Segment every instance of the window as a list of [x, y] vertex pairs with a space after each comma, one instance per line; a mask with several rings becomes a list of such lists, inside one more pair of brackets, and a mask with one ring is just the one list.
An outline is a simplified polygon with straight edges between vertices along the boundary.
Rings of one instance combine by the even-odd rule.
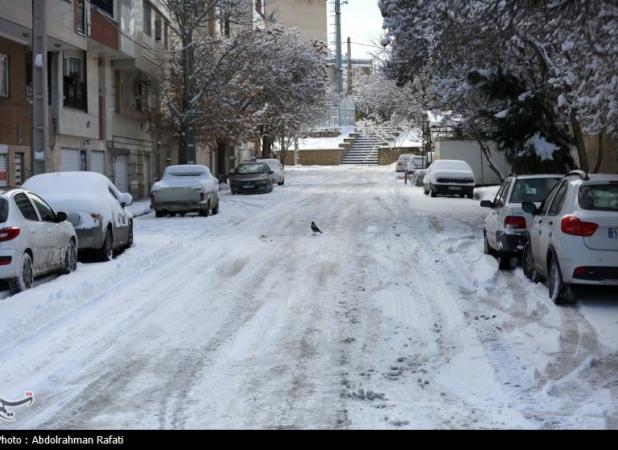
[[9, 96], [9, 76], [8, 55], [0, 53], [0, 97], [5, 97], [5, 98]]
[[540, 208], [540, 214], [546, 214], [549, 207], [552, 199], [557, 190], [560, 185], [556, 184], [550, 191], [545, 198]]
[[157, 12], [155, 12], [155, 40], [157, 41], [161, 41], [162, 39], [162, 19], [161, 15]]
[[53, 211], [42, 199], [35, 195], [30, 194], [30, 198], [36, 207], [42, 220], [45, 221], [55, 221], [55, 215]]
[[512, 181], [509, 180], [505, 181], [500, 189], [497, 194], [493, 202], [493, 207], [496, 208], [502, 207], [504, 204], [504, 199], [506, 195], [508, 192], [511, 182]]
[[77, 32], [81, 34], [85, 34], [85, 0], [76, 0], [75, 5], [75, 28]]
[[85, 62], [83, 56], [75, 56], [71, 55], [64, 58], [63, 77], [64, 101], [64, 106], [79, 109], [85, 111], [87, 110], [87, 96], [86, 85]]
[[516, 182], [511, 195], [510, 203], [535, 202], [542, 202], [550, 190], [557, 182], [560, 178], [531, 178], [527, 179], [521, 179]]
[[145, 34], [146, 34], [151, 37], [152, 33], [152, 7], [149, 3], [145, 1], [143, 5], [144, 5], [144, 22], [143, 26]]
[[87, 153], [85, 150], [81, 150], [80, 153], [80, 170], [83, 171], [87, 171]]
[[563, 182], [559, 187], [547, 214], [551, 216], [555, 216], [559, 214], [562, 208], [566, 195], [568, 187], [568, 182]]
[[114, 13], [114, 7], [113, 9], [114, 0], [91, 0], [92, 5], [105, 12], [110, 16], [113, 17]]
[[580, 187], [578, 194], [578, 202], [581, 208], [588, 210], [609, 211], [618, 211], [618, 184], [601, 184], [597, 185], [584, 185]]
[[168, 46], [168, 24], [166, 21], [164, 24], [164, 46], [167, 50]]
[[14, 201], [21, 213], [25, 219], [35, 221], [39, 221], [37, 214], [32, 204], [28, 198], [24, 193], [19, 193], [14, 196]]

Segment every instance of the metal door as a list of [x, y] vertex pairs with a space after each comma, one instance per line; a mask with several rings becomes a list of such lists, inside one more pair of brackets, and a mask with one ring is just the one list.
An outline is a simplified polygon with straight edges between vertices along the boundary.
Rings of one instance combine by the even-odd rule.
[[124, 193], [128, 191], [128, 155], [117, 155], [114, 164], [114, 183], [119, 191]]

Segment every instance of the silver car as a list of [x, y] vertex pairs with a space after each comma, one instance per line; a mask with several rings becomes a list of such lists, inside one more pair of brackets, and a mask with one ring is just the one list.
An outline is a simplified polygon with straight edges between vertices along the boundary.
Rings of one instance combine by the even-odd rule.
[[273, 184], [276, 183], [279, 185], [284, 185], [285, 179], [283, 170], [284, 170], [283, 166], [278, 159], [259, 159], [255, 162], [262, 162], [267, 164], [272, 171], [271, 177]]

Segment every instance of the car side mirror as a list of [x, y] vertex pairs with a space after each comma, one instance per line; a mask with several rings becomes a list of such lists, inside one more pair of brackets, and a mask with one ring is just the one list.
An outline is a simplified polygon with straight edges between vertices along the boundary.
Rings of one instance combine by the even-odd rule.
[[273, 170], [269, 170], [269, 174], [273, 174], [275, 172]]
[[522, 209], [526, 212], [533, 215], [537, 215], [538, 213], [538, 209], [537, 209], [535, 204], [531, 202], [523, 202], [522, 205]]
[[66, 220], [67, 220], [67, 214], [64, 212], [57, 212], [55, 218], [56, 223], [60, 223]]
[[492, 208], [493, 206], [493, 202], [489, 200], [484, 200], [480, 202], [480, 206], [486, 208]]
[[125, 207], [130, 205], [133, 203], [133, 199], [130, 193], [123, 193], [122, 195], [121, 193], [119, 200], [122, 207]]

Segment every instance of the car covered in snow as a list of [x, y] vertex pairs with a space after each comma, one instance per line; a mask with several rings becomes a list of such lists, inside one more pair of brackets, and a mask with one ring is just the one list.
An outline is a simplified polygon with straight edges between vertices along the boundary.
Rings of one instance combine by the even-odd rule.
[[522, 202], [523, 209], [534, 217], [528, 232], [528, 241], [524, 249], [522, 260], [523, 269], [526, 276], [533, 281], [538, 281], [542, 278], [547, 278], [550, 298], [557, 304], [576, 302], [578, 294], [577, 287], [583, 285], [618, 286], [618, 174], [586, 174], [580, 171], [573, 171], [556, 184], [539, 207], [532, 202]]
[[22, 186], [45, 198], [53, 208], [66, 212], [68, 219], [74, 226], [78, 239], [78, 251], [83, 252], [92, 252], [98, 260], [105, 261], [111, 260], [115, 252], [129, 248], [133, 242], [133, 217], [126, 207], [132, 204], [132, 196], [128, 193], [121, 193], [107, 177], [97, 172], [83, 171], [68, 171], [36, 175], [28, 179]]
[[161, 179], [153, 184], [151, 191], [151, 208], [155, 210], [156, 217], [162, 217], [166, 215], [174, 216], [178, 214], [184, 215], [190, 212], [196, 212], [201, 216], [207, 216], [212, 212], [213, 216], [219, 212], [218, 180], [212, 174], [207, 166], [186, 164], [169, 166], [165, 169]]
[[273, 184], [276, 183], [279, 185], [283, 185], [285, 181], [284, 172], [283, 173], [284, 168], [280, 161], [276, 159], [257, 159], [256, 162], [261, 162], [266, 163], [273, 172], [271, 176]]
[[433, 197], [437, 195], [453, 195], [466, 196], [472, 199], [475, 185], [475, 180], [473, 170], [466, 161], [460, 160], [450, 160], [444, 159], [434, 161], [427, 169], [423, 181], [424, 193]]
[[233, 194], [257, 192], [267, 193], [273, 191], [273, 184], [272, 177], [273, 171], [266, 163], [260, 162], [248, 162], [241, 164], [230, 173], [229, 180], [232, 195]]
[[532, 215], [522, 209], [522, 202], [532, 202], [539, 206], [556, 183], [561, 179], [563, 175], [551, 174], [545, 175], [534, 175], [514, 176], [506, 178], [500, 187], [493, 201], [489, 200], [482, 200], [480, 206], [490, 208], [490, 212], [485, 218], [483, 231], [484, 237], [484, 253], [494, 255], [498, 258], [500, 270], [513, 268], [513, 260], [520, 255], [527, 240], [527, 227], [532, 221]]
[[396, 163], [396, 172], [404, 172], [406, 171], [408, 166], [408, 162], [413, 155], [409, 154], [400, 154]]
[[77, 237], [73, 226], [68, 222], [66, 213], [56, 211], [42, 198], [25, 189], [14, 189], [0, 194], [0, 279], [7, 281], [11, 294], [18, 293], [31, 287], [35, 277], [51, 272], [68, 273], [76, 269], [77, 253]]
[[425, 156], [419, 155], [412, 155], [408, 160], [406, 169], [408, 173], [413, 174], [419, 170], [424, 169], [427, 165], [426, 163], [427, 159]]

